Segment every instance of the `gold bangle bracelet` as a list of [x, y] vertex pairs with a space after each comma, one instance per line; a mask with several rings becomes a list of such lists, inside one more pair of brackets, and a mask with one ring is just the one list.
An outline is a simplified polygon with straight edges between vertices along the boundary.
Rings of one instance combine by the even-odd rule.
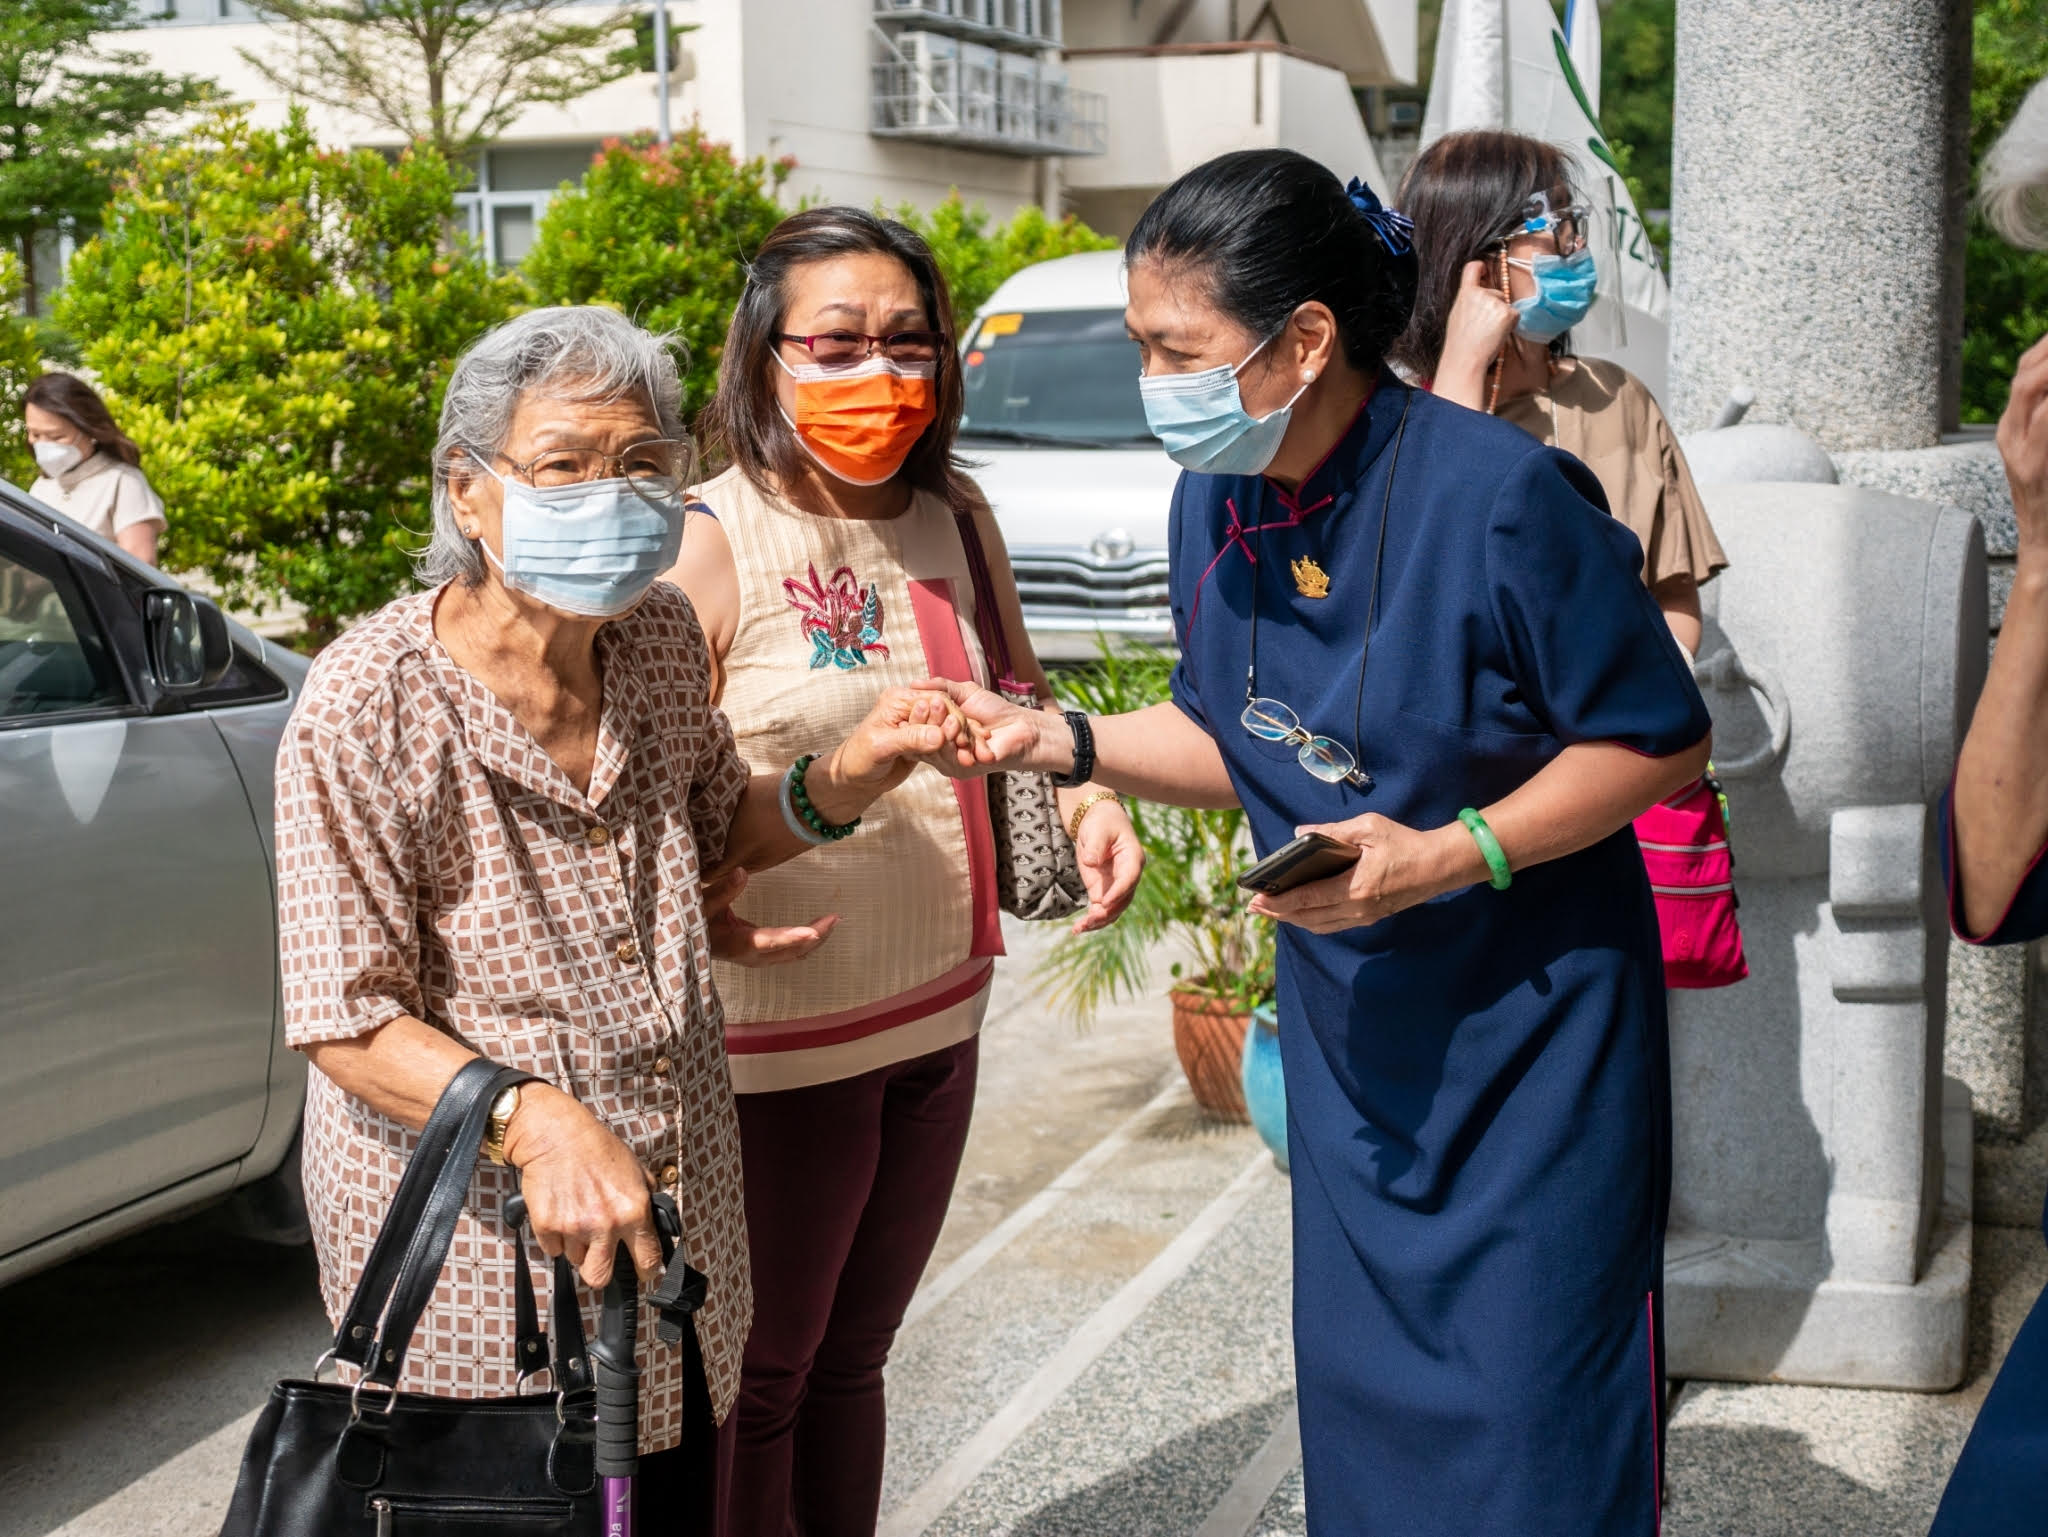
[[1092, 792], [1078, 803], [1069, 821], [1070, 840], [1078, 842], [1081, 824], [1089, 812], [1097, 805], [1106, 801], [1117, 801], [1120, 805], [1120, 798], [1116, 792], [1104, 789]]

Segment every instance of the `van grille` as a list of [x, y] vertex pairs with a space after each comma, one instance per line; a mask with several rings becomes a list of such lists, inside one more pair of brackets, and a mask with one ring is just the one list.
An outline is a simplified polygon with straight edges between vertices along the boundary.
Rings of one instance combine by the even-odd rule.
[[1170, 625], [1168, 556], [1163, 552], [1142, 552], [1120, 560], [1098, 561], [1082, 550], [1014, 549], [1010, 556], [1028, 621], [1125, 618]]

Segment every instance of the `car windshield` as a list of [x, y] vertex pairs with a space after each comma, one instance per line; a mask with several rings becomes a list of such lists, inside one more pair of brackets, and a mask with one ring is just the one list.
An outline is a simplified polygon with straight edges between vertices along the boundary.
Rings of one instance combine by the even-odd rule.
[[995, 313], [982, 317], [963, 356], [965, 411], [960, 432], [965, 437], [1048, 445], [1094, 446], [1156, 443], [1147, 428], [1138, 386], [1140, 364], [1137, 346], [1126, 334], [1121, 308]]

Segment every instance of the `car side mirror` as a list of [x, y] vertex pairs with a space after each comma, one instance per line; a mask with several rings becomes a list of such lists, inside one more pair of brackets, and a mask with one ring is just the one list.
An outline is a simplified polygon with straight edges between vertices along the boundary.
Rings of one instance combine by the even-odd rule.
[[182, 592], [154, 588], [143, 595], [143, 618], [150, 667], [157, 686], [168, 693], [179, 693], [210, 686], [224, 675], [233, 661], [233, 648], [224, 616], [210, 601]]

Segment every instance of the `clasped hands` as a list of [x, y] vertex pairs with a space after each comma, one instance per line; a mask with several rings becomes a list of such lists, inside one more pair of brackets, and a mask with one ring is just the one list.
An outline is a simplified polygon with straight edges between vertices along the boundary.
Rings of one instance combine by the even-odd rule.
[[[1360, 858], [1350, 870], [1279, 895], [1256, 895], [1248, 905], [1252, 912], [1317, 933], [1331, 933], [1366, 926], [1419, 903], [1486, 879], [1488, 872], [1473, 840], [1459, 822], [1424, 832], [1374, 813], [1337, 823], [1299, 828], [1297, 832], [1316, 831], [1361, 849]], [[1019, 706], [986, 688], [934, 679], [921, 683], [906, 706], [907, 719], [940, 731], [942, 745], [919, 756], [943, 773], [962, 778], [1004, 769], [1063, 773], [1073, 766], [1073, 732], [1059, 714]]]
[[[870, 801], [898, 785], [922, 763], [954, 778], [977, 778], [999, 770], [1064, 772], [1073, 762], [1072, 734], [1059, 714], [1018, 706], [985, 687], [929, 678], [912, 687], [887, 689], [844, 743], [830, 755], [826, 776]], [[1134, 828], [1122, 805], [1103, 802], [1085, 815], [1075, 844], [1079, 871], [1091, 902], [1073, 926], [1077, 933], [1103, 928], [1120, 916], [1134, 894], [1146, 862]], [[708, 878], [702, 896], [712, 950], [718, 958], [749, 966], [785, 964], [801, 959], [822, 945], [841, 920], [835, 913], [803, 925], [773, 928], [751, 924], [731, 910], [746, 887], [747, 871], [731, 867]]]

